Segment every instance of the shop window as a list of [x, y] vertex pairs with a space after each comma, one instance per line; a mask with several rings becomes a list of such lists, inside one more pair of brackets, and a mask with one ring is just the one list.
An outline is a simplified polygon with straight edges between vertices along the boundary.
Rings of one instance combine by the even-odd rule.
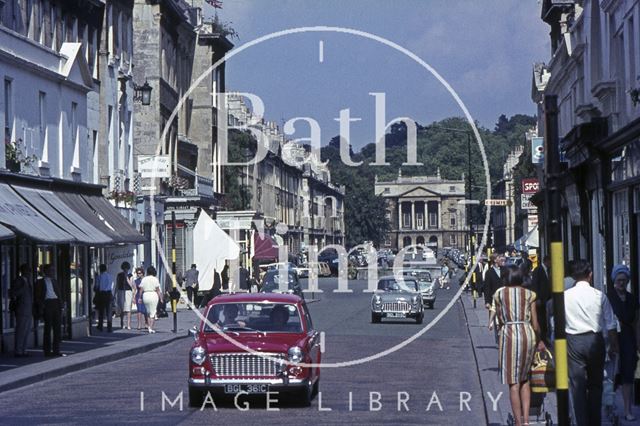
[[629, 266], [630, 258], [630, 239], [629, 230], [628, 191], [624, 189], [613, 194], [613, 239], [614, 237], [613, 252], [614, 264], [624, 263]]

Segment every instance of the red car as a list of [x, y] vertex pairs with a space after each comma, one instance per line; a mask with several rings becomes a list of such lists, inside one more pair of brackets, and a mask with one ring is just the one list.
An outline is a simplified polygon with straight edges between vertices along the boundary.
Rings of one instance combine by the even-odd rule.
[[[318, 390], [320, 369], [301, 366], [297, 364], [321, 364], [320, 335], [313, 328], [311, 318], [304, 300], [294, 294], [264, 293], [243, 293], [218, 296], [209, 303], [205, 311], [207, 322], [202, 321], [199, 328], [191, 330], [194, 339], [189, 358], [189, 401], [191, 406], [201, 407], [207, 392], [236, 396], [241, 392], [248, 394], [265, 394], [269, 392], [292, 395], [304, 405], [309, 405]], [[228, 341], [222, 334], [234, 339], [239, 345]]]

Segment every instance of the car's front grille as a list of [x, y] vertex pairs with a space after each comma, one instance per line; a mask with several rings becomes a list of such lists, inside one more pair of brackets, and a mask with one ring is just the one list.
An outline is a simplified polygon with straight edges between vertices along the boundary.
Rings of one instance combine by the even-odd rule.
[[221, 377], [253, 377], [257, 376], [266, 377], [275, 377], [281, 368], [279, 360], [283, 360], [287, 357], [283, 354], [273, 353], [265, 353], [269, 358], [249, 353], [226, 353], [224, 354], [214, 354], [210, 356], [211, 362], [216, 376]]
[[406, 302], [400, 302], [385, 302], [383, 305], [383, 310], [386, 312], [408, 312], [410, 309], [410, 304]]

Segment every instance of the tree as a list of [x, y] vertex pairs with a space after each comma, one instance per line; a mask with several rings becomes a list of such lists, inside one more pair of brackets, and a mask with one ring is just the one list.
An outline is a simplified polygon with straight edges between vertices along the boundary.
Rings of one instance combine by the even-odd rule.
[[[251, 201], [252, 197], [250, 189], [247, 185], [243, 177], [243, 166], [235, 166], [225, 165], [224, 170], [225, 192], [222, 205], [227, 210], [246, 210], [251, 208]], [[234, 129], [230, 129], [228, 135], [228, 157], [230, 162], [247, 162], [247, 159], [252, 158], [256, 148], [256, 140], [248, 131], [244, 132]]]

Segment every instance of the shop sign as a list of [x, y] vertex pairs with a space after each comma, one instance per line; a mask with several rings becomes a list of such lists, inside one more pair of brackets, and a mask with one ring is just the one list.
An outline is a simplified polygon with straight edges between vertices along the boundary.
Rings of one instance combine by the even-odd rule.
[[171, 164], [170, 157], [166, 155], [147, 156], [141, 155], [138, 158], [138, 171], [142, 178], [167, 178], [171, 177]]

